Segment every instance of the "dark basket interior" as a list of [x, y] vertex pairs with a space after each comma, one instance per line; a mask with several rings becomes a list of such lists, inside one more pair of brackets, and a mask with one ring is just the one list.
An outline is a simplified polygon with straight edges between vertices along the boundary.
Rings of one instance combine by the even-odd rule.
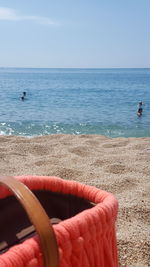
[[[10, 246], [14, 245], [23, 241], [29, 237], [31, 237], [35, 232], [34, 228], [28, 218], [25, 211], [21, 205], [18, 201], [13, 195], [8, 197], [0, 200], [0, 210], [1, 214], [0, 219], [0, 254], [7, 250]], [[46, 212], [50, 219], [55, 218], [59, 218], [60, 220], [64, 220], [72, 217], [86, 209], [93, 207], [93, 204], [83, 198], [77, 197], [73, 195], [59, 193], [55, 193], [50, 191], [41, 190], [33, 191], [33, 192], [39, 200]]]

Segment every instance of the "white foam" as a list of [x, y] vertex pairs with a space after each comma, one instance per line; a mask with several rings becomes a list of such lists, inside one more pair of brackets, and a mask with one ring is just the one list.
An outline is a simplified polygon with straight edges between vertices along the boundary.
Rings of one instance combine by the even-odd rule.
[[6, 133], [4, 131], [0, 131], [0, 135], [6, 135]]

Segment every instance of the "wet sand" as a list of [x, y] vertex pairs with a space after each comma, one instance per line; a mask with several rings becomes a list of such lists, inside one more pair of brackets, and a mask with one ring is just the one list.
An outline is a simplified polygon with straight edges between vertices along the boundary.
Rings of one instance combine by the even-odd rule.
[[95, 186], [99, 188], [113, 193], [117, 198], [119, 202], [119, 211], [117, 223], [117, 234], [119, 257], [119, 267], [148, 267], [150, 263], [150, 138], [117, 138], [113, 139], [102, 136], [90, 135], [50, 135], [42, 137], [27, 138], [12, 136], [0, 136], [0, 174], [7, 175], [40, 175], [57, 176], [66, 179], [75, 180], [86, 184]]

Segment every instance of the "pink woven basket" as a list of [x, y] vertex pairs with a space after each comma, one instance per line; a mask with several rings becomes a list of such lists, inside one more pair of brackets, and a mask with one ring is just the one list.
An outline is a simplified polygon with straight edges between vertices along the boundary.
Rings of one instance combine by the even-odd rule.
[[[115, 224], [117, 216], [118, 202], [112, 194], [98, 189], [94, 187], [89, 186], [72, 181], [64, 180], [57, 177], [33, 176], [20, 176], [15, 178], [28, 187], [40, 202], [45, 210], [49, 218], [57, 218], [59, 223], [52, 226], [57, 243], [57, 250], [54, 243], [54, 250], [49, 249], [51, 259], [54, 253], [57, 258], [53, 265], [48, 264], [43, 259], [43, 248], [40, 239], [33, 230], [24, 237], [18, 238], [18, 230], [22, 234], [24, 229], [31, 228], [30, 215], [27, 217], [22, 207], [11, 192], [4, 186], [4, 178], [0, 190], [0, 200], [1, 216], [0, 221], [1, 237], [0, 242], [2, 245], [0, 257], [0, 267], [53, 267], [57, 266], [62, 267], [118, 267], [116, 239]], [[38, 220], [37, 224], [42, 227], [42, 221]], [[18, 192], [17, 199], [21, 198]], [[35, 208], [34, 216], [37, 216]]]

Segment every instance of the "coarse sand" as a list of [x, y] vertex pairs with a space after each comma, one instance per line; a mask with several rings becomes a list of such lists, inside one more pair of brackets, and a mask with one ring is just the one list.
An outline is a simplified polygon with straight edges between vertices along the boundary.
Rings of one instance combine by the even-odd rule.
[[119, 202], [119, 211], [116, 226], [119, 260], [119, 267], [146, 267], [150, 266], [150, 138], [109, 138], [104, 136], [92, 135], [50, 135], [30, 138], [11, 136], [0, 136], [0, 175], [36, 175], [57, 176], [63, 179], [75, 180], [79, 182], [94, 186], [112, 193], [115, 195]]

